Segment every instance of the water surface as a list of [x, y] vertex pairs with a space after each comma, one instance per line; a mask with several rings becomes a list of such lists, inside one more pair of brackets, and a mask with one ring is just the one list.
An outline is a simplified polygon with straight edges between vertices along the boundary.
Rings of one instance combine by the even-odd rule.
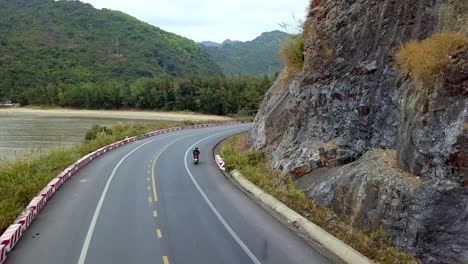
[[133, 120], [112, 118], [79, 117], [47, 116], [19, 115], [13, 115], [0, 112], [0, 162], [17, 157], [21, 157], [30, 153], [43, 152], [55, 148], [63, 148], [75, 145], [83, 141], [86, 131], [95, 124], [110, 126], [118, 122], [126, 123], [145, 122], [141, 120]]

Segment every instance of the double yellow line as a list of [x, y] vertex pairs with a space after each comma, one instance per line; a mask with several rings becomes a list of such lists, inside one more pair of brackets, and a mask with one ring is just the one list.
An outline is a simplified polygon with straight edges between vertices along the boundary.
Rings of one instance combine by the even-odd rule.
[[172, 145], [179, 140], [183, 138], [178, 138], [167, 145], [162, 149], [153, 161], [152, 166], [152, 174], [151, 172], [152, 178], [152, 184], [153, 198], [154, 202], [157, 202], [158, 200], [157, 192], [156, 188], [155, 173], [155, 167], [156, 163], [160, 157], [164, 152], [166, 150]]
[[[164, 147], [155, 158], [152, 163], [152, 174], [151, 172], [152, 186], [153, 196], [154, 202], [158, 202], [158, 197], [157, 193], [155, 177], [155, 167], [156, 163], [162, 154], [167, 149], [177, 141], [181, 139], [180, 138], [173, 141]], [[163, 264], [169, 264], [169, 260], [167, 256], [163, 256]], [[157, 237], [161, 240], [162, 236], [160, 229], [157, 229]], [[155, 209], [153, 212], [153, 215], [156, 219], [157, 215], [157, 211]]]
[[[188, 136], [186, 136], [174, 140], [164, 147], [158, 154], [155, 158], [152, 163], [151, 170], [152, 170], [151, 175], [153, 198], [154, 202], [158, 202], [158, 197], [157, 193], [155, 175], [155, 167], [156, 163], [162, 154], [171, 146], [178, 141], [186, 137]], [[169, 260], [167, 256], [163, 256], [162, 258], [163, 260], [163, 264], [169, 264]], [[160, 229], [157, 229], [157, 234], [158, 238], [162, 239], [162, 234]], [[153, 211], [153, 216], [156, 218], [158, 214], [156, 210]], [[203, 133], [198, 133], [201, 134]]]

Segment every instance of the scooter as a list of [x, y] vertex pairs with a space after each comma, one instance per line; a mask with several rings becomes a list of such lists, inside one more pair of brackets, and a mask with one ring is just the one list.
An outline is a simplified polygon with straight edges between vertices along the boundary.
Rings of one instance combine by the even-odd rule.
[[198, 165], [199, 161], [199, 155], [194, 155], [193, 160], [195, 165]]

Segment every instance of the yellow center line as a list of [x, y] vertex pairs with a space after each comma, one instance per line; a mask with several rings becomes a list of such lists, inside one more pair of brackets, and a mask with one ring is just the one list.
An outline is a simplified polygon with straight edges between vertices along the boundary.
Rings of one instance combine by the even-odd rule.
[[162, 235], [160, 229], [157, 229], [157, 235], [160, 240], [162, 237]]
[[157, 211], [155, 210], [153, 210], [153, 217], [156, 218], [157, 218]]
[[152, 203], [152, 199], [150, 195], [148, 198], [149, 203], [151, 204]]
[[177, 141], [181, 139], [182, 138], [180, 138], [173, 141], [164, 147], [159, 153], [153, 161], [152, 166], [151, 177], [152, 175], [152, 181], [153, 197], [155, 202], [159, 201], [158, 200], [156, 187], [155, 178], [155, 165], [159, 158], [165, 150], [175, 143]]
[[169, 264], [169, 261], [167, 256], [163, 256], [163, 263], [165, 264]]
[[157, 193], [155, 181], [155, 175], [154, 170], [155, 164], [159, 156], [154, 160], [152, 167], [152, 186], [154, 201], [156, 202], [158, 201], [157, 197]]

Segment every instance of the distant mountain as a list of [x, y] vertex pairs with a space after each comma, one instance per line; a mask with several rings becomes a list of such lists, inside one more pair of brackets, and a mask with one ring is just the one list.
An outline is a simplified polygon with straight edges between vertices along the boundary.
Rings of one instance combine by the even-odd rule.
[[282, 44], [288, 37], [288, 34], [280, 31], [274, 31], [270, 32], [265, 32], [255, 39], [251, 41], [244, 42], [228, 40], [224, 41], [220, 46], [207, 46], [202, 44], [203, 49], [212, 56], [217, 63], [222, 67], [223, 71], [226, 75], [236, 75], [240, 74], [255, 75], [271, 75], [281, 70], [284, 67], [279, 58], [279, 51]]
[[223, 44], [211, 41], [204, 41], [196, 43], [198, 44], [205, 47], [218, 47], [222, 45]]
[[242, 43], [241, 41], [235, 41], [228, 39], [227, 39], [221, 43], [219, 43], [211, 41], [204, 41], [196, 43], [204, 47], [221, 47], [221, 46], [229, 44]]
[[241, 41], [233, 40], [235, 41], [228, 39], [226, 39], [221, 45], [221, 46], [231, 44], [242, 43]]
[[0, 0], [0, 98], [16, 98], [27, 92], [28, 97], [33, 98], [46, 92], [55, 95], [68, 87], [85, 83], [95, 83], [112, 80], [127, 84], [141, 77], [154, 77], [165, 75], [176, 77], [204, 76], [222, 74], [221, 69], [206, 52], [191, 40], [162, 30], [121, 12], [105, 9], [97, 10], [92, 5], [74, 1], [34, 0]]

